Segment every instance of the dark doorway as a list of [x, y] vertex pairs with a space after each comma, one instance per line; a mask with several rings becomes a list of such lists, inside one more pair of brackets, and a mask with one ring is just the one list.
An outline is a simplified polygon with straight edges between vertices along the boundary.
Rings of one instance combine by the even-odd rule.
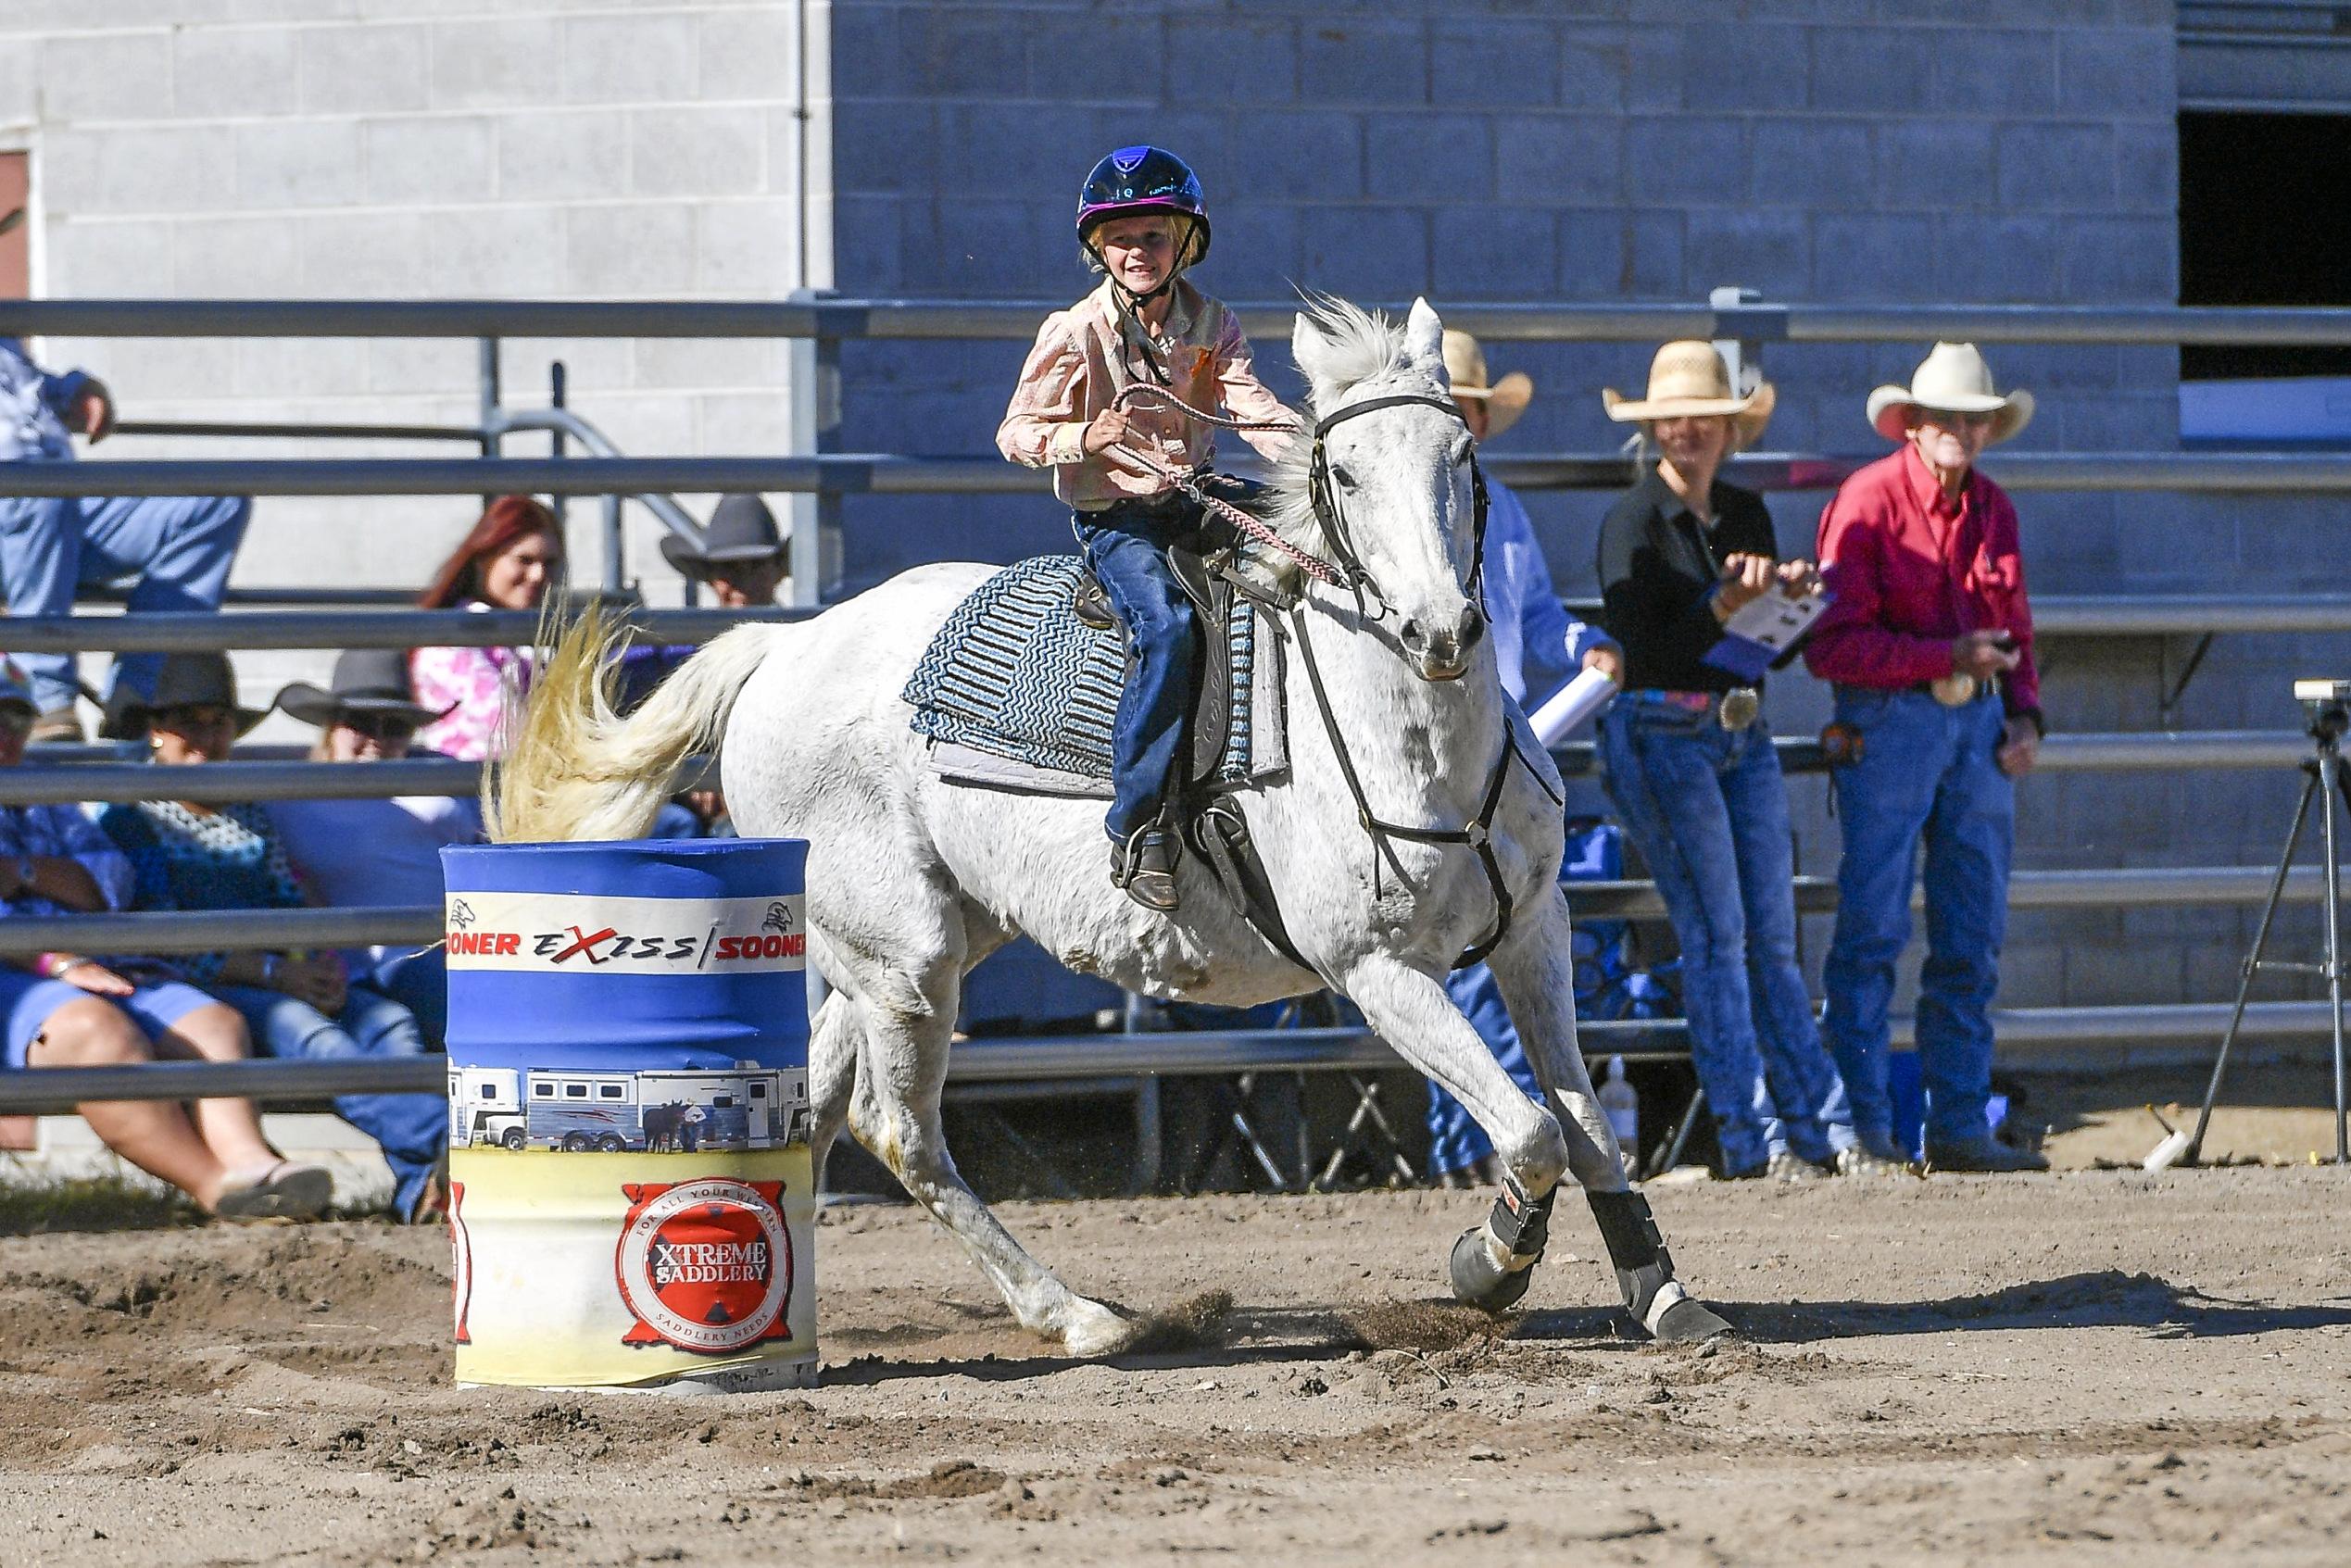
[[[2351, 115], [2186, 112], [2180, 115], [2181, 303], [2185, 306], [2351, 306]], [[2183, 346], [2181, 353], [2182, 379], [2351, 375], [2351, 348], [2231, 345]]]

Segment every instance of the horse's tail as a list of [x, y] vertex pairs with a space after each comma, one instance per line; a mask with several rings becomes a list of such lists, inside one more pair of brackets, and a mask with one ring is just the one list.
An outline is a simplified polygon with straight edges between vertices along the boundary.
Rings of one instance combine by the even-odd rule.
[[484, 776], [483, 806], [489, 836], [495, 843], [620, 839], [642, 836], [675, 787], [673, 775], [688, 757], [718, 746], [740, 690], [768, 653], [776, 628], [750, 624], [729, 632], [693, 656], [627, 718], [614, 712], [612, 659], [628, 635], [626, 626], [593, 607], [565, 631], [536, 674], [505, 761]]

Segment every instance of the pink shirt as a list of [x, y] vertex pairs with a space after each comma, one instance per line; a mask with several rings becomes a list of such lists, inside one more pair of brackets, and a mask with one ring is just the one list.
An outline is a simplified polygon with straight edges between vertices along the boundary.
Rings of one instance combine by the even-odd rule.
[[[1048, 318], [1025, 365], [997, 439], [1004, 457], [1025, 467], [1054, 469], [1055, 495], [1078, 510], [1097, 510], [1123, 497], [1151, 497], [1169, 488], [1163, 479], [1110, 452], [1089, 457], [1083, 449], [1084, 430], [1131, 382], [1157, 385], [1138, 344], [1127, 339], [1108, 280], [1084, 300]], [[1157, 332], [1139, 326], [1170, 383], [1168, 390], [1189, 405], [1252, 421], [1296, 420], [1254, 373], [1249, 345], [1235, 318], [1223, 304], [1179, 281], [1166, 320]], [[1128, 443], [1179, 469], [1204, 466], [1213, 458], [1215, 429], [1149, 399], [1132, 405]], [[1280, 433], [1244, 432], [1243, 437], [1267, 457], [1279, 457], [1289, 444]]]
[[[484, 760], [505, 755], [505, 694], [509, 679], [518, 693], [528, 690], [532, 674], [531, 652], [517, 647], [442, 647], [417, 648], [410, 654], [410, 674], [416, 703], [431, 710], [450, 709], [444, 717], [421, 728], [415, 743], [459, 760]], [[470, 601], [464, 608], [487, 609], [481, 601]]]

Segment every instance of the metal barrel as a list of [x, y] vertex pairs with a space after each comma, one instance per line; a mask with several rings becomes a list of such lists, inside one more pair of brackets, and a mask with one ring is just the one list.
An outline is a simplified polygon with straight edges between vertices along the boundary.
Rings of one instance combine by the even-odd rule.
[[759, 839], [457, 847], [444, 849], [458, 1381], [547, 1387], [675, 1387], [726, 1391], [806, 1386], [814, 1379], [815, 1341], [802, 841]]

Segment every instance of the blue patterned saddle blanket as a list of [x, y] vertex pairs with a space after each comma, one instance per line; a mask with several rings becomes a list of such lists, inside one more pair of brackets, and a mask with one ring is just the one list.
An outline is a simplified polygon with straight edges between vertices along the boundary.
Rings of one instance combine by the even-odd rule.
[[[1033, 558], [1005, 568], [971, 593], [937, 633], [901, 694], [914, 710], [911, 728], [930, 740], [934, 770], [954, 781], [1039, 793], [1108, 798], [1113, 776], [1113, 730], [1127, 664], [1123, 633], [1086, 625], [1072, 605], [1083, 571], [1080, 558], [1065, 555]], [[1208, 651], [1230, 667], [1225, 740], [1213, 774], [1218, 783], [1237, 785], [1286, 768], [1278, 639], [1257, 625], [1258, 609], [1238, 596]]]

